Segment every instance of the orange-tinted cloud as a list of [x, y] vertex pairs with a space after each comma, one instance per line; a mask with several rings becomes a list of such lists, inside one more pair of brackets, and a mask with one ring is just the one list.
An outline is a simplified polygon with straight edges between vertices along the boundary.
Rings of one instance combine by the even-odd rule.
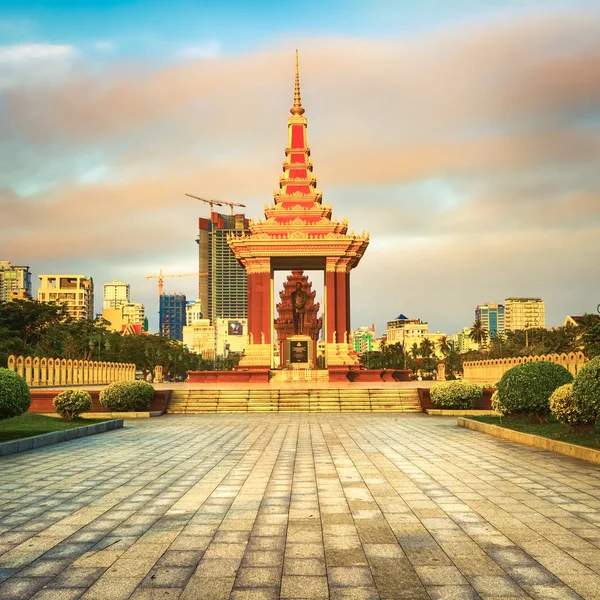
[[[418, 38], [385, 40], [315, 39], [301, 51], [302, 94], [307, 113], [315, 174], [337, 217], [349, 217], [351, 227], [370, 229], [373, 242], [360, 268], [369, 293], [394, 281], [379, 313], [391, 318], [401, 310], [424, 319], [435, 307], [436, 288], [467, 305], [517, 294], [550, 295], [557, 270], [582, 276], [600, 267], [593, 245], [600, 233], [598, 158], [600, 154], [599, 108], [600, 104], [600, 15], [599, 11], [553, 14], [533, 13], [518, 20], [460, 25]], [[34, 264], [38, 261], [103, 260], [115, 271], [124, 255], [132, 265], [156, 261], [195, 264], [196, 217], [208, 210], [183, 196], [184, 191], [246, 203], [248, 216], [259, 217], [277, 184], [286, 138], [286, 117], [292, 94], [293, 49], [282, 44], [243, 56], [225, 56], [153, 66], [139, 63], [91, 65], [81, 59], [57, 85], [15, 85], [4, 93], [0, 125], [7, 133], [3, 153], [5, 191], [0, 194], [0, 258]], [[53, 169], [40, 191], [25, 199], [7, 189], [36, 181], [50, 163]], [[581, 297], [600, 296], [598, 284], [581, 279]], [[366, 292], [358, 291], [352, 306], [369, 306]], [[359, 315], [360, 324], [371, 322], [366, 307]], [[568, 240], [577, 240], [578, 252]]]

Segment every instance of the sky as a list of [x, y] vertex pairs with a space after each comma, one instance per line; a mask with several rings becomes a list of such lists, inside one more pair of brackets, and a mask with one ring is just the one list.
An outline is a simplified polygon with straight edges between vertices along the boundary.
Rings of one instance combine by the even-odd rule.
[[[600, 1], [422, 0], [418, 2], [363, 0], [283, 2], [270, 1], [28, 1], [2, 0], [0, 16], [0, 260], [30, 265], [36, 283], [40, 273], [80, 273], [95, 278], [97, 312], [101, 311], [102, 284], [117, 279], [130, 283], [132, 301], [145, 303], [152, 331], [157, 329], [157, 281], [144, 278], [162, 268], [166, 274], [198, 271], [197, 221], [209, 213], [208, 206], [184, 196], [185, 192], [246, 204], [246, 216], [259, 219], [277, 187], [287, 139], [287, 120], [293, 97], [294, 51], [299, 49], [301, 85], [315, 177], [336, 219], [348, 218], [350, 229], [371, 232], [370, 245], [351, 277], [352, 328], [374, 324], [379, 335], [399, 313], [428, 322], [431, 330], [451, 334], [473, 323], [476, 305], [516, 296], [544, 298], [547, 326], [562, 325], [565, 315], [596, 311], [600, 294]], [[165, 292], [197, 297], [195, 278], [165, 279]]]

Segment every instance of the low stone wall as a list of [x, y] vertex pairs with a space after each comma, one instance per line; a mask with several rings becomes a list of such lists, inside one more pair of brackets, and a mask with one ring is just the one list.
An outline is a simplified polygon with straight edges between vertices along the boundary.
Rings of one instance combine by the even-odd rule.
[[457, 417], [457, 425], [459, 426], [507, 440], [543, 450], [556, 452], [595, 463], [600, 463], [600, 451], [593, 449], [548, 438], [529, 433], [521, 432], [498, 426], [469, 419], [462, 417]]
[[[37, 413], [53, 413], [55, 410], [52, 401], [63, 390], [57, 389], [52, 390], [46, 389], [31, 389], [31, 404], [28, 412]], [[144, 407], [141, 411], [148, 412], [152, 412], [157, 411], [164, 412], [167, 406], [171, 390], [155, 390], [153, 399], [148, 407]], [[100, 413], [109, 413], [110, 410], [102, 405], [99, 400], [100, 390], [88, 390], [92, 398], [92, 407], [89, 412]]]
[[118, 419], [62, 431], [58, 431], [0, 443], [0, 456], [4, 456], [26, 451], [70, 440], [97, 434], [123, 427], [124, 423], [122, 419]]
[[560, 364], [576, 376], [581, 368], [589, 361], [581, 351], [576, 353], [551, 354], [545, 355], [507, 358], [475, 361], [468, 361], [463, 364], [464, 373], [463, 379], [474, 382], [484, 384], [493, 384], [497, 383], [505, 372], [517, 365], [529, 362], [537, 362], [541, 361], [554, 362]]

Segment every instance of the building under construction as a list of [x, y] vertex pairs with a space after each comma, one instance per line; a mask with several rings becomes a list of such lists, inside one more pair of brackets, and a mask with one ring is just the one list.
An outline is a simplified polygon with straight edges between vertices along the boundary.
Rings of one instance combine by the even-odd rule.
[[173, 339], [183, 341], [183, 328], [186, 323], [186, 296], [182, 294], [164, 294], [159, 296], [159, 323], [161, 335]]
[[247, 281], [245, 269], [239, 265], [229, 247], [226, 239], [229, 234], [239, 236], [249, 233], [248, 222], [244, 214], [226, 215], [211, 211], [211, 219], [199, 218], [199, 236], [197, 240], [199, 247], [199, 295], [205, 316], [210, 319], [212, 325], [216, 324], [216, 318], [228, 318], [239, 319], [247, 317]]

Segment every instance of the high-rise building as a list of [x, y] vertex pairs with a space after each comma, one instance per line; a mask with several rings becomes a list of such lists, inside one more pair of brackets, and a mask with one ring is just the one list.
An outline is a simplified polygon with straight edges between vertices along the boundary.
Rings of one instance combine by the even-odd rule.
[[104, 284], [103, 309], [118, 308], [123, 305], [130, 303], [130, 285], [126, 283], [115, 280], [113, 282]]
[[159, 326], [161, 335], [181, 341], [183, 341], [183, 328], [186, 323], [186, 296], [181, 294], [160, 295], [159, 316]]
[[202, 309], [202, 302], [198, 299], [194, 302], [188, 302], [186, 309], [186, 325], [189, 326], [193, 325], [194, 323], [204, 319], [204, 315]]
[[503, 334], [505, 330], [505, 308], [503, 305], [494, 303], [488, 303], [486, 304], [478, 305], [475, 311], [475, 320], [481, 321], [483, 328], [487, 331], [487, 335], [489, 339], [495, 338], [499, 334]]
[[247, 281], [245, 269], [237, 262], [227, 242], [227, 236], [242, 236], [249, 233], [249, 223], [244, 214], [226, 215], [212, 212], [210, 219], [199, 218], [199, 235], [197, 241], [199, 245], [199, 297], [205, 317], [209, 318], [212, 324], [216, 323], [216, 318], [229, 318], [238, 319], [247, 317]]
[[370, 327], [361, 327], [351, 332], [350, 338], [353, 349], [357, 354], [361, 354], [373, 351], [373, 343], [375, 335], [374, 325]]
[[545, 328], [545, 305], [543, 300], [539, 298], [505, 298], [506, 316], [506, 329], [512, 331], [535, 328]]
[[21, 266], [13, 265], [7, 261], [0, 261], [0, 303], [4, 302], [8, 302], [16, 298], [31, 298], [32, 288], [31, 273], [28, 266]]
[[38, 291], [38, 301], [47, 303], [54, 302], [65, 304], [71, 317], [78, 320], [94, 318], [94, 292], [93, 279], [82, 275], [60, 274], [39, 274], [40, 284]]

